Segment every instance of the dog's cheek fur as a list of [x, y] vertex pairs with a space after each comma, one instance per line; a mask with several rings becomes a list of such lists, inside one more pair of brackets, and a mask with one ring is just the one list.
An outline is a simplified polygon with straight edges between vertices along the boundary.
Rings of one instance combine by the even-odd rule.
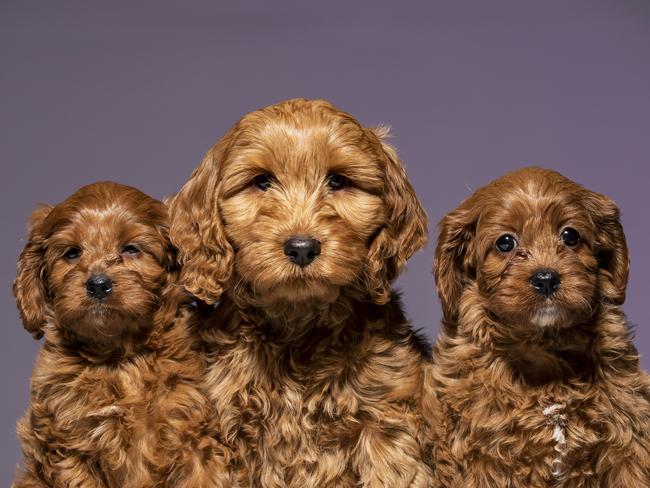
[[308, 269], [302, 270], [303, 275], [315, 281], [313, 293], [331, 286], [339, 287], [351, 284], [361, 272], [371, 237], [382, 224], [384, 217], [383, 203], [379, 197], [355, 189], [347, 190], [333, 194], [315, 192], [311, 195], [304, 195], [301, 203], [292, 201], [280, 191], [263, 192], [252, 189], [247, 189], [223, 201], [220, 206], [225, 224], [226, 233], [236, 250], [236, 269], [238, 274], [257, 291], [265, 291], [298, 277], [296, 266], [289, 262], [283, 251], [284, 241], [295, 235], [309, 235], [321, 241], [321, 253]]
[[[514, 258], [511, 261], [493, 252], [485, 261], [479, 275], [479, 285], [486, 293], [490, 310], [498, 317], [510, 325], [526, 327], [536, 322], [535, 315], [546, 305], [553, 304], [555, 325], [564, 326], [572, 325], [588, 318], [593, 311], [596, 289], [596, 262], [588, 251], [581, 252], [567, 251], [549, 263], [548, 261], [541, 262], [533, 258], [523, 261]], [[530, 283], [531, 276], [541, 267], [548, 267], [558, 272], [561, 278], [561, 286], [548, 303], [534, 290]]]
[[145, 254], [140, 257], [123, 262], [101, 267], [94, 266], [93, 270], [100, 270], [109, 276], [113, 282], [113, 292], [104, 301], [104, 305], [111, 307], [111, 313], [95, 313], [98, 304], [86, 294], [86, 282], [89, 277], [89, 266], [81, 261], [77, 263], [69, 263], [60, 259], [53, 259], [50, 265], [49, 280], [58, 326], [68, 330], [81, 338], [102, 342], [109, 340], [121, 340], [126, 335], [137, 333], [151, 326], [154, 312], [159, 302], [160, 294], [165, 282], [166, 274], [161, 264], [151, 255]]

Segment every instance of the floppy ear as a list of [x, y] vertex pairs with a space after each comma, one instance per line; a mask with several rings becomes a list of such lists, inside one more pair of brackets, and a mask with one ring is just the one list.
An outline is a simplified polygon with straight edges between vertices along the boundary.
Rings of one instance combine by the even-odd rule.
[[146, 218], [156, 230], [163, 245], [163, 254], [161, 258], [161, 264], [168, 275], [174, 275], [170, 282], [175, 284], [179, 268], [177, 260], [177, 250], [173, 245], [170, 238], [169, 211], [169, 197], [161, 201], [147, 196], [146, 199], [148, 203], [146, 211]]
[[180, 282], [188, 291], [207, 304], [211, 304], [217, 301], [232, 273], [234, 256], [233, 250], [226, 238], [217, 203], [220, 186], [219, 181], [219, 174], [222, 162], [226, 155], [231, 137], [232, 130], [223, 139], [206, 154], [198, 168], [193, 172], [189, 180], [176, 195], [169, 200], [170, 226], [170, 239], [178, 251], [178, 261], [181, 266]]
[[606, 196], [586, 189], [583, 202], [593, 221], [595, 228], [595, 234], [594, 251], [599, 263], [599, 286], [601, 294], [608, 301], [616, 305], [622, 305], [625, 299], [629, 268], [629, 255], [625, 237], [620, 220], [620, 211], [614, 202]]
[[427, 217], [407, 177], [404, 165], [399, 159], [394, 148], [384, 141], [388, 136], [388, 128], [378, 128], [370, 131], [372, 139], [377, 138], [386, 162], [384, 199], [386, 223], [373, 240], [369, 250], [367, 263], [368, 285], [369, 291], [374, 301], [379, 304], [386, 303], [390, 298], [390, 284], [401, 271], [408, 259], [417, 251], [426, 246], [428, 237], [427, 226], [428, 222]]
[[446, 332], [453, 335], [457, 325], [459, 310], [459, 304], [462, 293], [469, 281], [475, 279], [476, 271], [473, 262], [474, 243], [476, 223], [475, 211], [473, 209], [475, 200], [471, 197], [466, 200], [456, 209], [445, 216], [439, 224], [439, 234], [434, 263], [434, 275], [443, 313], [442, 323]]
[[52, 206], [42, 205], [31, 214], [28, 225], [29, 236], [26, 244], [18, 259], [17, 274], [13, 284], [13, 291], [24, 328], [36, 339], [40, 339], [43, 334], [43, 330], [47, 317], [51, 313], [49, 297], [46, 292], [45, 283], [45, 266], [44, 257], [46, 236], [42, 228], [43, 222], [52, 210]]
[[162, 263], [163, 266], [168, 275], [172, 275], [177, 274], [179, 268], [177, 256], [177, 250], [171, 242], [169, 235], [170, 230], [168, 223], [156, 225], [156, 230], [158, 231], [161, 240], [164, 244]]

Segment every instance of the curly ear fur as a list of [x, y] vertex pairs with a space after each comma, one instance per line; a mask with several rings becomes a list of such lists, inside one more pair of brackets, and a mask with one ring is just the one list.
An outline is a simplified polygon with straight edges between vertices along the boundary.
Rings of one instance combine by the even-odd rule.
[[401, 271], [408, 259], [417, 251], [426, 246], [428, 237], [427, 227], [428, 223], [427, 217], [407, 177], [405, 169], [394, 148], [384, 141], [388, 136], [388, 129], [381, 127], [370, 131], [373, 137], [378, 139], [386, 164], [384, 172], [385, 176], [384, 198], [386, 217], [386, 223], [374, 239], [369, 249], [367, 265], [368, 269], [368, 288], [374, 301], [379, 304], [386, 303], [390, 298], [390, 284]]
[[475, 200], [468, 198], [459, 207], [444, 217], [439, 224], [439, 234], [434, 263], [434, 275], [443, 313], [442, 323], [446, 332], [453, 335], [457, 324], [460, 298], [468, 281], [475, 278], [475, 268], [473, 262], [473, 252], [476, 222], [477, 216], [473, 209]]
[[177, 250], [171, 243], [169, 236], [169, 225], [158, 225], [157, 229], [160, 235], [161, 240], [167, 244], [164, 249], [163, 264], [165, 271], [171, 276], [177, 274], [179, 266], [178, 267]]
[[625, 237], [620, 220], [620, 211], [614, 202], [606, 196], [586, 189], [582, 202], [592, 219], [595, 227], [595, 234], [594, 251], [599, 263], [599, 286], [602, 297], [613, 304], [620, 305], [624, 303], [629, 270], [629, 255]]
[[13, 292], [24, 328], [36, 339], [40, 339], [43, 334], [43, 328], [47, 318], [51, 313], [49, 297], [46, 291], [44, 257], [46, 236], [42, 227], [43, 222], [50, 213], [53, 207], [46, 205], [42, 205], [31, 214], [28, 224], [29, 235], [26, 244], [19, 257], [17, 268], [17, 275], [13, 285]]
[[181, 266], [180, 282], [190, 293], [210, 305], [218, 300], [233, 270], [234, 252], [225, 235], [218, 205], [219, 185], [219, 175], [222, 162], [228, 153], [232, 130], [205, 155], [200, 165], [192, 174], [189, 180], [176, 195], [168, 201], [170, 220], [170, 239], [178, 251], [178, 261]]

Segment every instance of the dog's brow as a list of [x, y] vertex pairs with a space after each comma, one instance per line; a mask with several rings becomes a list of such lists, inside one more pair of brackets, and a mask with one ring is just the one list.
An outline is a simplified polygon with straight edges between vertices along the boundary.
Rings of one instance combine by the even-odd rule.
[[150, 225], [137, 222], [129, 222], [119, 226], [118, 240], [141, 240], [145, 239], [149, 240], [152, 238], [159, 239], [158, 235], [154, 228]]

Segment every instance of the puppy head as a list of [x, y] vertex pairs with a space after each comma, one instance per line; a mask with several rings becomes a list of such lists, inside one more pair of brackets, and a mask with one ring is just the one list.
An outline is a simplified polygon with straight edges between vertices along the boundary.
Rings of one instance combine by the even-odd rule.
[[13, 289], [24, 326], [36, 339], [42, 335], [45, 323], [50, 319], [59, 327], [83, 340], [105, 343], [114, 343], [149, 328], [169, 273], [174, 265], [174, 256], [168, 237], [168, 220], [165, 206], [134, 188], [109, 182], [102, 182], [84, 186], [58, 206], [43, 206], [35, 211], [30, 219], [28, 240], [18, 262], [18, 272]]
[[628, 253], [617, 207], [611, 200], [600, 194], [588, 190], [553, 171], [537, 168], [528, 168], [510, 173], [478, 190], [441, 221], [434, 273], [448, 331], [452, 332], [457, 322], [463, 290], [471, 283], [476, 283], [490, 310], [500, 321], [514, 326], [565, 327], [590, 319], [599, 301], [620, 304], [624, 301], [628, 272]]
[[253, 112], [243, 117], [208, 154], [188, 182], [170, 202], [171, 236], [183, 265], [181, 280], [188, 290], [210, 304], [218, 299], [227, 282], [234, 280], [235, 291], [245, 288], [267, 304], [277, 302], [334, 301], [342, 287], [353, 287], [362, 290], [378, 303], [385, 303], [390, 297], [389, 285], [412, 254], [426, 243], [426, 218], [394, 150], [384, 140], [388, 131], [363, 128], [355, 119], [326, 102], [294, 99]]

